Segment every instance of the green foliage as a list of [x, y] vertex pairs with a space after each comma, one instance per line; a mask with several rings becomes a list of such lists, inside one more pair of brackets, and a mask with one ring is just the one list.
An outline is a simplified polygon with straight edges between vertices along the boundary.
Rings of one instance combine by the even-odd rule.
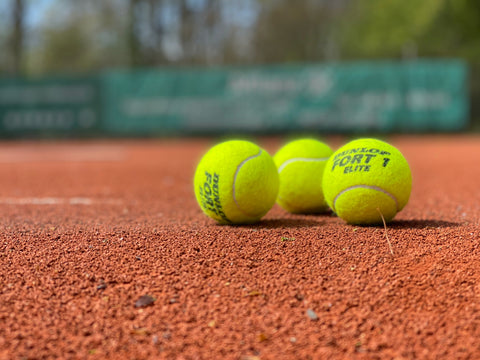
[[[191, 65], [212, 65], [256, 63], [314, 62], [327, 60], [376, 59], [411, 57], [461, 57], [473, 63], [480, 63], [480, 48], [477, 43], [480, 36], [480, 2], [476, 0], [302, 0], [205, 0], [201, 1], [179, 0], [52, 0], [47, 13], [40, 15], [34, 27], [27, 27], [25, 34], [25, 68], [27, 73], [78, 72], [91, 72], [108, 67], [155, 66], [172, 64]], [[7, 50], [0, 53], [0, 73], [11, 68], [12, 20], [9, 7], [0, 6], [0, 16], [8, 20], [0, 23], [0, 47]], [[27, 10], [35, 9], [35, 0], [25, 1]], [[248, 25], [241, 25], [244, 14], [249, 14]]]
[[290, 1], [283, 0], [279, 1], [272, 0], [268, 1], [262, 1], [263, 5], [259, 18], [254, 30], [255, 35], [253, 40], [254, 46], [254, 57], [256, 62], [265, 63], [292, 62], [319, 61], [328, 57], [328, 48], [327, 44], [331, 35], [330, 30], [333, 24], [332, 17], [332, 9], [322, 3], [303, 0], [296, 1], [294, 7]]
[[446, 0], [391, 0], [387, 2], [383, 0], [370, 0], [352, 3], [342, 24], [341, 38], [343, 54], [349, 57], [363, 57], [367, 58], [384, 57], [400, 57], [407, 46], [418, 42], [435, 22], [437, 15]]
[[[38, 33], [36, 46], [30, 49], [29, 64], [29, 72], [34, 74], [49, 73], [59, 73], [86, 72], [107, 67], [125, 66], [127, 62], [127, 51], [124, 40], [125, 26], [122, 13], [115, 7], [116, 0], [101, 1], [98, 6], [91, 0], [81, 2], [66, 2], [61, 9], [51, 8], [46, 15], [42, 26]], [[64, 15], [59, 17], [59, 12]]]
[[480, 48], [476, 45], [480, 36], [480, 2], [473, 0], [391, 0], [387, 2], [380, 0], [365, 0], [357, 2], [351, 2], [340, 27], [339, 37], [343, 58], [395, 58], [408, 56], [433, 57], [460, 57], [473, 62], [480, 61]]

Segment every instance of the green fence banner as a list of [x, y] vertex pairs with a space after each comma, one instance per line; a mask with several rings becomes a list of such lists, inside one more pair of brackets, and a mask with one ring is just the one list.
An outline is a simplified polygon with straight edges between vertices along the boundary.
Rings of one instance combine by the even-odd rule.
[[412, 62], [365, 62], [245, 67], [199, 68], [163, 68], [147, 70], [111, 71], [89, 77], [52, 77], [37, 79], [0, 79], [0, 136], [7, 137], [37, 135], [87, 135], [130, 136], [180, 134], [201, 134], [247, 132], [253, 133], [317, 131], [330, 132], [393, 132], [459, 131], [467, 127], [469, 118], [468, 71], [466, 64], [458, 60], [414, 61]]
[[463, 62], [455, 60], [431, 61], [424, 60], [412, 62], [380, 62], [292, 65], [236, 68], [190, 69], [167, 68], [141, 71], [111, 72], [102, 75], [104, 110], [103, 128], [110, 133], [121, 134], [206, 133], [219, 133], [241, 131], [255, 132], [312, 131], [372, 131], [387, 132], [394, 131], [413, 132], [462, 130], [467, 126], [469, 114], [467, 80], [467, 67]]
[[59, 77], [50, 77], [35, 79], [0, 79], [0, 133], [3, 137], [31, 135], [49, 136], [68, 135], [79, 135], [83, 133], [91, 133], [99, 130], [100, 122], [100, 107], [101, 97], [98, 77], [87, 78]]

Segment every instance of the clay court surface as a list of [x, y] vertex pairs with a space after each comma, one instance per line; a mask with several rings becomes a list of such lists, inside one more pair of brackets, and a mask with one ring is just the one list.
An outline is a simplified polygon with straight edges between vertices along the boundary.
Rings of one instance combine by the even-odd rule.
[[[461, 359], [480, 358], [480, 165], [480, 136], [455, 136], [400, 136], [385, 138], [402, 151], [411, 165], [414, 181], [410, 203], [386, 229], [394, 255], [390, 252], [384, 228], [350, 226], [332, 215], [310, 216], [290, 215], [276, 205], [259, 224], [251, 226], [219, 226], [202, 214], [193, 197], [192, 178], [197, 161], [214, 141], [209, 139], [61, 142], [4, 142], [0, 144], [0, 359], [417, 359]], [[273, 154], [282, 144], [284, 139], [260, 138], [256, 141]], [[342, 145], [347, 138], [325, 138], [334, 149]]]

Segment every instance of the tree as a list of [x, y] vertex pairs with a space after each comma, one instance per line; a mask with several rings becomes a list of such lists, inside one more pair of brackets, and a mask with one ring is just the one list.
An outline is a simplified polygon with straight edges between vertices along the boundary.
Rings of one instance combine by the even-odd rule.
[[344, 15], [341, 26], [340, 37], [342, 52], [347, 58], [400, 58], [408, 53], [408, 49], [412, 47], [417, 49], [415, 56], [442, 57], [461, 57], [471, 61], [480, 61], [480, 48], [476, 45], [480, 36], [480, 2], [473, 0], [391, 0], [387, 2], [380, 0], [365, 0], [351, 3]]
[[23, 0], [14, 0], [13, 13], [13, 21], [12, 46], [12, 72], [14, 75], [18, 75], [21, 73], [23, 58], [23, 51], [24, 29], [24, 4]]
[[480, 50], [478, 43], [480, 36], [480, 3], [475, 0], [443, 0], [443, 6], [438, 13], [430, 29], [421, 40], [426, 52], [437, 56], [460, 57], [466, 59], [472, 64], [480, 64]]
[[119, 4], [119, 0], [104, 0], [100, 2], [94, 0], [68, 1], [54, 2], [49, 10], [45, 15], [40, 28], [36, 30], [37, 38], [34, 47], [30, 49], [28, 66], [31, 73], [88, 72], [109, 67], [124, 67], [128, 65], [126, 33], [127, 26], [126, 17], [127, 10]]
[[331, 2], [319, 0], [298, 0], [293, 6], [291, 1], [283, 0], [264, 0], [259, 18], [255, 26], [254, 51], [256, 62], [265, 63], [317, 61], [335, 58], [335, 24], [340, 13], [347, 1], [341, 1]]
[[434, 22], [445, 0], [391, 0], [387, 2], [380, 0], [371, 0], [367, 1], [352, 2], [346, 13], [341, 25], [341, 41], [342, 53], [348, 58], [400, 58], [406, 47], [416, 44], [420, 46], [419, 42], [428, 31]]

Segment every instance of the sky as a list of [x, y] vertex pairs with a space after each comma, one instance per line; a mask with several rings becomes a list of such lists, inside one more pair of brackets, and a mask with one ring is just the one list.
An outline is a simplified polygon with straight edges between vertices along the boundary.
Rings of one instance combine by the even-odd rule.
[[41, 20], [44, 14], [54, 1], [55, 0], [30, 0], [28, 4], [27, 11], [27, 15], [26, 20], [29, 27], [37, 25]]
[[[55, 0], [26, 0], [26, 21], [27, 27], [33, 27], [39, 23], [47, 10]], [[10, 19], [11, 9], [13, 2], [14, 1], [8, 0], [0, 0], [0, 15]]]

